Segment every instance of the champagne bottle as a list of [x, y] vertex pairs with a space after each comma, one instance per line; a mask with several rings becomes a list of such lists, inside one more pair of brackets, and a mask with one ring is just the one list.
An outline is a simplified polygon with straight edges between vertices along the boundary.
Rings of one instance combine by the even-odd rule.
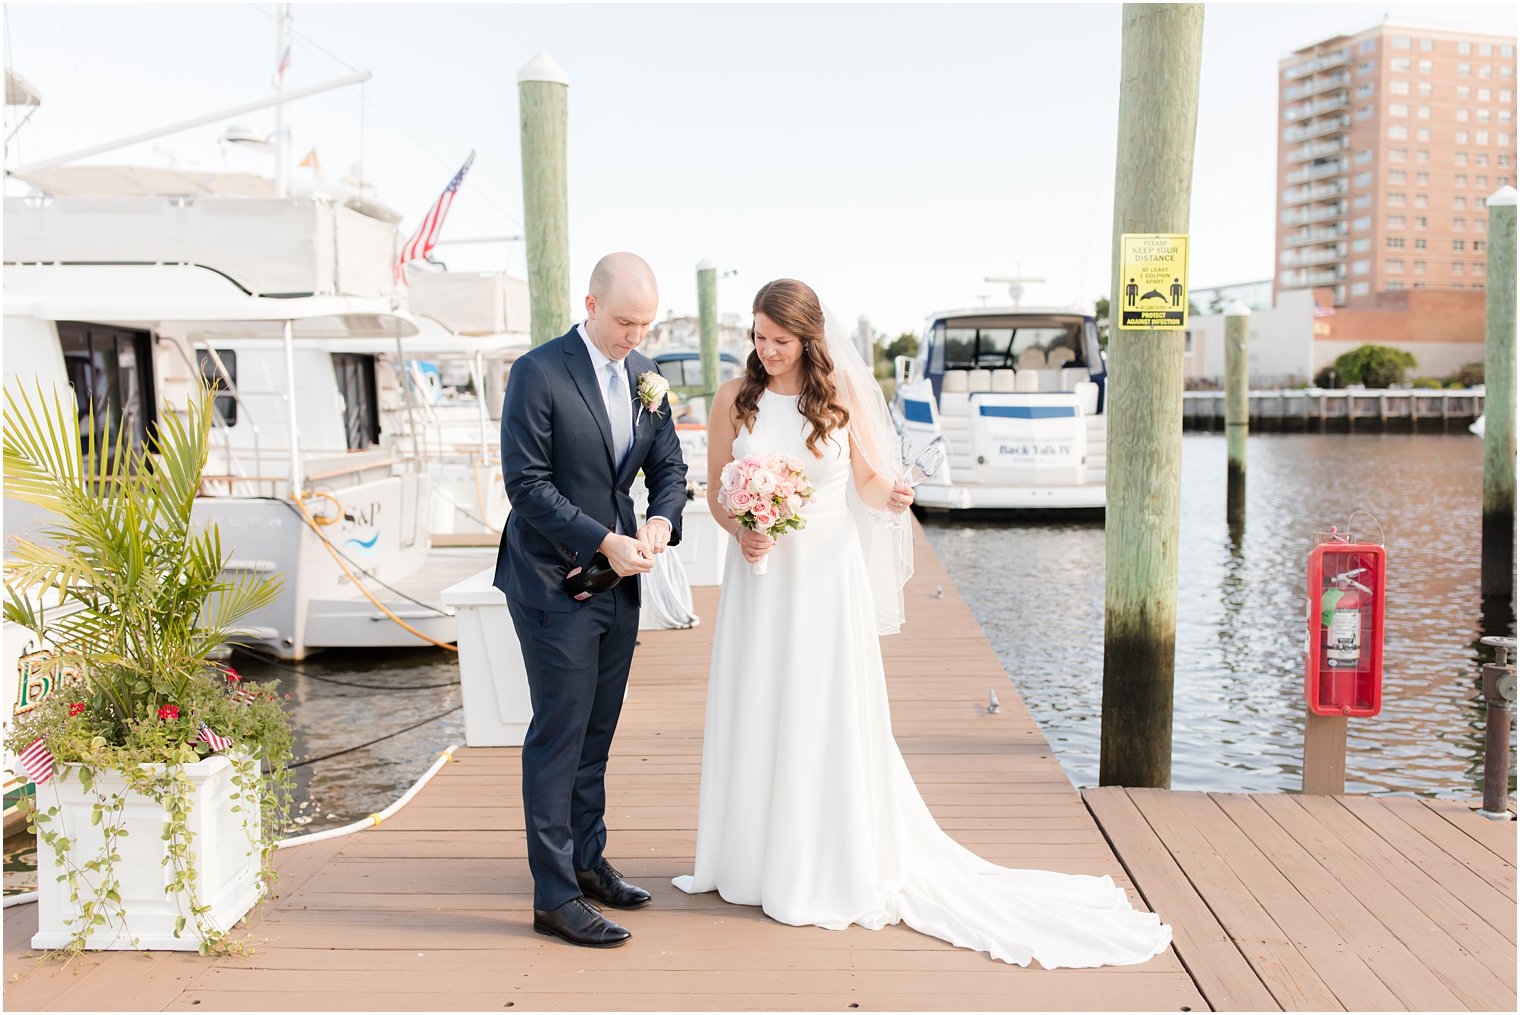
[[617, 585], [623, 578], [612, 567], [605, 554], [597, 552], [586, 567], [577, 567], [569, 572], [564, 579], [563, 586], [567, 594], [577, 601], [584, 601], [592, 596], [606, 591]]

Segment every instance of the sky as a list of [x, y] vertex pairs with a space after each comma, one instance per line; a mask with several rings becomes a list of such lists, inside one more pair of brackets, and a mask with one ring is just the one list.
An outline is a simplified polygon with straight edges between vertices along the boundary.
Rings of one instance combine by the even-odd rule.
[[[445, 240], [521, 235], [522, 207], [516, 72], [543, 49], [569, 74], [568, 179], [572, 302], [578, 308], [592, 265], [602, 253], [627, 248], [647, 258], [660, 281], [662, 312], [695, 313], [695, 265], [710, 256], [728, 273], [719, 284], [719, 312], [747, 316], [754, 291], [775, 276], [801, 277], [846, 321], [863, 314], [883, 334], [915, 329], [931, 311], [1007, 296], [987, 275], [1044, 278], [1025, 287], [1025, 305], [1088, 305], [1108, 289], [1122, 24], [1119, 4], [878, 5], [294, 4], [292, 90], [367, 69], [372, 81], [293, 104], [290, 113], [293, 158], [315, 149], [328, 177], [339, 178], [360, 160], [409, 233], [472, 148], [478, 155], [443, 231]], [[6, 146], [7, 168], [269, 96], [277, 55], [273, 4], [5, 4], [4, 59], [43, 94], [43, 106]], [[1265, 279], [1273, 273], [1277, 61], [1299, 47], [1379, 22], [1516, 34], [1514, 4], [1210, 4], [1206, 6], [1190, 229], [1192, 287]], [[262, 111], [82, 161], [168, 165], [172, 156], [197, 165], [273, 174], [270, 158], [218, 143], [228, 122], [273, 131], [273, 111]], [[456, 269], [526, 271], [522, 242], [439, 246], [437, 256]]]

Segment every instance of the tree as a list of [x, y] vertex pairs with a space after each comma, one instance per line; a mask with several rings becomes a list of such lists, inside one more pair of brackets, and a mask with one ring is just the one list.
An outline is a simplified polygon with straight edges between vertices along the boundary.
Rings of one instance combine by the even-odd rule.
[[1100, 297], [1095, 302], [1095, 320], [1100, 347], [1106, 349], [1109, 337], [1109, 326], [1110, 302], [1108, 297]]
[[1342, 385], [1362, 385], [1369, 388], [1386, 388], [1403, 382], [1407, 372], [1417, 365], [1415, 357], [1407, 351], [1383, 346], [1365, 344], [1337, 358], [1332, 368], [1323, 369], [1316, 377], [1316, 385], [1327, 386], [1323, 381], [1336, 380]]

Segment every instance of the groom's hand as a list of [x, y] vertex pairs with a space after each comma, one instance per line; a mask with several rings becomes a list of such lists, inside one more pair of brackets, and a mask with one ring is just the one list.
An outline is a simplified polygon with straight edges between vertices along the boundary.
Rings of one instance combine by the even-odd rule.
[[655, 554], [664, 553], [671, 537], [671, 529], [668, 521], [663, 518], [657, 517], [649, 520], [637, 533], [637, 540], [647, 553]]
[[621, 576], [650, 572], [653, 567], [653, 554], [648, 552], [639, 540], [609, 532], [602, 542], [599, 548], [607, 557], [614, 570]]

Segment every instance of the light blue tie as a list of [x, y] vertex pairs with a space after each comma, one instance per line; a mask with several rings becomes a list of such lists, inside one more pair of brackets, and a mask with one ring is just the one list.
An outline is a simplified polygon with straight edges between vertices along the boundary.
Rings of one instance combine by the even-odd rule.
[[627, 388], [622, 379], [622, 373], [618, 364], [609, 362], [606, 367], [608, 377], [605, 389], [605, 396], [612, 429], [615, 466], [620, 467], [633, 442], [633, 428]]

